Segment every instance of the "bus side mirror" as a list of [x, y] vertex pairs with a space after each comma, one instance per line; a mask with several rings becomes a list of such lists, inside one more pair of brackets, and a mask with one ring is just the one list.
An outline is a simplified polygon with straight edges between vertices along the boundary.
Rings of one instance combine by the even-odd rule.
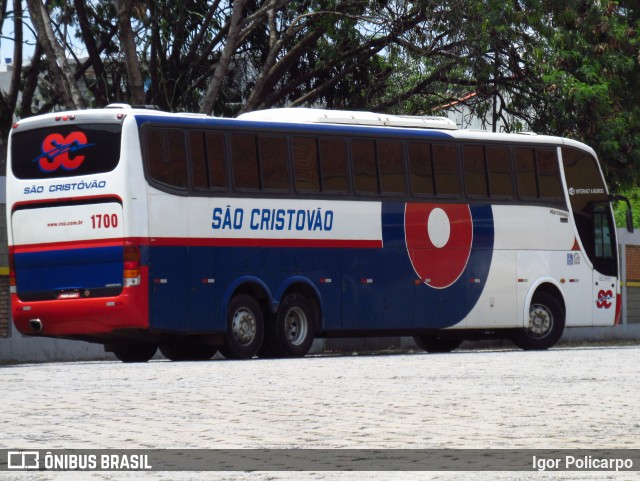
[[629, 233], [634, 233], [633, 220], [633, 215], [630, 200], [625, 196], [617, 194], [614, 194], [609, 196], [610, 201], [621, 201], [626, 203], [627, 207], [625, 214], [626, 228]]

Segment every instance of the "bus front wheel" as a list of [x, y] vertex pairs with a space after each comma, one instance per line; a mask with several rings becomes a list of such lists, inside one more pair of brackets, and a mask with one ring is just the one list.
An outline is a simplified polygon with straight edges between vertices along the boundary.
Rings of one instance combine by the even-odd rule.
[[513, 344], [525, 350], [545, 350], [555, 345], [561, 337], [565, 326], [564, 312], [562, 306], [555, 297], [547, 293], [542, 292], [534, 296], [530, 306], [528, 324], [525, 328], [515, 331], [512, 337]]
[[234, 297], [229, 304], [227, 312], [227, 326], [224, 343], [220, 351], [227, 359], [250, 359], [255, 355], [262, 344], [264, 333], [264, 328], [263, 315], [259, 305], [254, 298], [246, 294], [241, 294]]

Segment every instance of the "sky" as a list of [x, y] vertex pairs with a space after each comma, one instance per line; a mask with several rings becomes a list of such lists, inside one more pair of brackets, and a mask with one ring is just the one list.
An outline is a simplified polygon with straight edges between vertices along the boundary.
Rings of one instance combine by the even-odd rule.
[[[0, 39], [0, 61], [4, 64], [6, 58], [13, 58], [14, 40], [14, 27], [12, 19], [8, 18], [4, 22], [2, 30], [2, 35]], [[23, 28], [23, 34], [24, 38], [28, 43], [23, 46], [23, 57], [25, 60], [29, 60], [34, 50], [35, 39], [30, 28]]]

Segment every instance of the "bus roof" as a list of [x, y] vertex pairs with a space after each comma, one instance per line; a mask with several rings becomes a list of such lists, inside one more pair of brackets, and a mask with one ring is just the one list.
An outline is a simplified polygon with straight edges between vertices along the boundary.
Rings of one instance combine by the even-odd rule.
[[249, 120], [279, 122], [290, 122], [297, 123], [301, 122], [374, 126], [405, 127], [450, 130], [458, 130], [455, 122], [445, 117], [392, 115], [369, 112], [329, 110], [308, 108], [278, 108], [273, 109], [249, 112], [237, 117], [241, 120]]
[[146, 106], [131, 106], [127, 104], [112, 104], [103, 109], [93, 109], [51, 113], [20, 120], [14, 126], [22, 125], [26, 128], [35, 128], [59, 121], [64, 122], [68, 120], [99, 122], [111, 119], [120, 121], [129, 116], [145, 120], [157, 119], [162, 122], [195, 122], [199, 124], [211, 122], [222, 122], [228, 127], [237, 122], [262, 122], [273, 127], [280, 126], [284, 129], [293, 124], [309, 127], [316, 125], [323, 130], [327, 128], [351, 127], [358, 130], [368, 128], [379, 133], [385, 128], [389, 133], [389, 127], [399, 135], [404, 131], [432, 131], [435, 136], [439, 131], [446, 137], [464, 140], [478, 140], [504, 142], [524, 142], [534, 144], [543, 144], [568, 145], [588, 151], [595, 156], [595, 152], [588, 146], [580, 142], [562, 137], [521, 133], [495, 133], [477, 130], [459, 129], [453, 121], [445, 117], [434, 117], [391, 115], [368, 112], [329, 110], [316, 108], [277, 108], [246, 113], [235, 118], [216, 118], [204, 114], [186, 113], [172, 113], [151, 109]]

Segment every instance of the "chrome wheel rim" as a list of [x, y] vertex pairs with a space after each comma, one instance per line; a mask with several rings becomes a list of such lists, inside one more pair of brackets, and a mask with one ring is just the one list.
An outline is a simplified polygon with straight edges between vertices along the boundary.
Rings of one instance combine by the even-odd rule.
[[532, 338], [542, 338], [549, 334], [553, 326], [554, 321], [552, 312], [546, 306], [538, 304], [533, 304], [530, 309], [529, 325], [528, 326], [527, 331]]
[[241, 346], [247, 346], [251, 344], [256, 337], [257, 329], [257, 323], [254, 315], [250, 309], [246, 308], [240, 308], [235, 313], [232, 320], [231, 327], [234, 338]]
[[284, 325], [284, 334], [289, 343], [296, 346], [303, 343], [307, 336], [309, 325], [308, 319], [304, 311], [297, 307], [292, 307], [286, 314]]

